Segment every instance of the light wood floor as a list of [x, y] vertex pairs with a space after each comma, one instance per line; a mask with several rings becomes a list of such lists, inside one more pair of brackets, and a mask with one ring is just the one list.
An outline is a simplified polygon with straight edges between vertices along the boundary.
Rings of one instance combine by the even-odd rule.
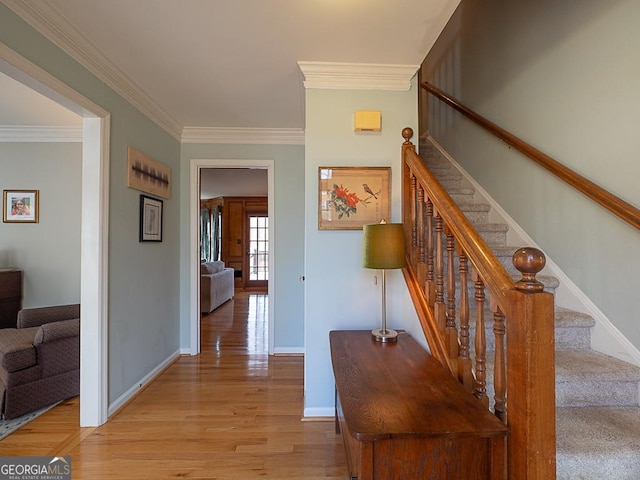
[[267, 356], [267, 296], [239, 292], [234, 299], [201, 320], [202, 354], [196, 357], [182, 357], [103, 426], [96, 428], [79, 428], [79, 398], [65, 401], [0, 442], [0, 455], [72, 455], [72, 480], [193, 478], [210, 479], [344, 479], [348, 478], [342, 441], [331, 421], [302, 421], [303, 395], [303, 357]]

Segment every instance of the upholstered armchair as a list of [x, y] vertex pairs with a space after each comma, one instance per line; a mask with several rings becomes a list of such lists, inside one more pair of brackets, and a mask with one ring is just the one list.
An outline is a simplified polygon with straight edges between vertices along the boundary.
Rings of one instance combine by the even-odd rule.
[[79, 394], [80, 358], [80, 304], [24, 309], [18, 313], [17, 328], [0, 329], [0, 414], [5, 420], [17, 417]]

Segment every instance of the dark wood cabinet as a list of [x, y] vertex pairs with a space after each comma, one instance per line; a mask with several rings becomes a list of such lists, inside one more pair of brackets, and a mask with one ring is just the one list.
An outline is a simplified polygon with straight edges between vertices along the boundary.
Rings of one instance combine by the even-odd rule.
[[17, 270], [0, 272], [0, 328], [16, 328], [17, 315], [22, 305], [22, 271]]
[[444, 367], [405, 332], [400, 332], [397, 343], [381, 343], [373, 341], [370, 331], [331, 331], [330, 336], [331, 354], [336, 384], [336, 430], [342, 433], [351, 478], [360, 480], [427, 479], [475, 480], [480, 479], [504, 480], [507, 427], [479, 403]]

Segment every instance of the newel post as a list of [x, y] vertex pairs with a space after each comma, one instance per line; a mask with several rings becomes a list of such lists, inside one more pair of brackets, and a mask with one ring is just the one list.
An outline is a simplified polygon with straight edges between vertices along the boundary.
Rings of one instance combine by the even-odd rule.
[[554, 299], [552, 293], [544, 292], [543, 285], [536, 278], [536, 274], [542, 270], [546, 262], [544, 254], [535, 248], [520, 248], [513, 256], [513, 263], [523, 276], [509, 293], [511, 310], [507, 323], [507, 385], [508, 425], [510, 429], [507, 454], [508, 476], [509, 480], [551, 480], [556, 478], [555, 370], [554, 311]]
[[[415, 151], [415, 147], [411, 140], [414, 131], [409, 127], [405, 127], [401, 132], [404, 139], [401, 152], [402, 158], [402, 180], [403, 186], [402, 190], [403, 200], [402, 204], [403, 206], [402, 216], [404, 225], [406, 247], [413, 261], [413, 253], [417, 244], [417, 228], [415, 220], [416, 211], [415, 196], [415, 185], [412, 189], [412, 174], [405, 160], [405, 154], [407, 150], [411, 150]], [[412, 206], [411, 210], [407, 207]]]

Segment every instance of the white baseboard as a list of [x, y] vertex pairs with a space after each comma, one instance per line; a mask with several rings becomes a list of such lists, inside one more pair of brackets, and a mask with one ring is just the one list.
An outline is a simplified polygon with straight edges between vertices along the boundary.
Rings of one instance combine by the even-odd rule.
[[335, 409], [331, 407], [317, 407], [315, 408], [305, 408], [303, 414], [305, 419], [308, 419], [312, 417], [335, 417]]
[[305, 349], [300, 347], [279, 347], [274, 349], [274, 355], [286, 356], [290, 355], [291, 356], [303, 356], [305, 352]]
[[110, 405], [108, 409], [108, 416], [111, 416], [137, 395], [141, 390], [143, 388], [152, 382], [170, 365], [181, 355], [177, 350], [150, 372], [138, 381], [130, 388]]
[[[557, 264], [547, 257], [544, 271], [548, 272], [559, 280], [560, 286], [556, 292], [556, 305], [591, 315], [596, 323], [592, 330], [591, 341], [591, 348], [600, 352], [633, 364], [640, 366], [640, 352], [615, 326], [608, 318], [562, 270]], [[433, 138], [429, 137], [434, 146], [445, 156], [473, 187], [480, 196], [486, 201], [502, 220], [508, 224], [510, 232], [520, 240], [523, 245], [540, 248], [503, 208], [437, 143]]]

